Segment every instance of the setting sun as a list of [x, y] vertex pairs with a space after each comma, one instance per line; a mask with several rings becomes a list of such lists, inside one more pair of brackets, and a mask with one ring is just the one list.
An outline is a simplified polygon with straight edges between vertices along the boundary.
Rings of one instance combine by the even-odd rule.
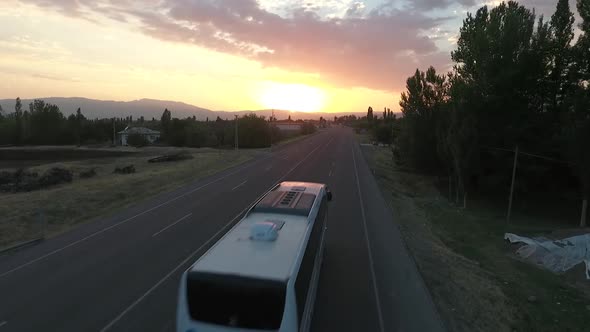
[[259, 101], [263, 107], [268, 108], [294, 111], [311, 112], [321, 111], [325, 104], [326, 95], [322, 89], [302, 84], [287, 84], [272, 82], [266, 82], [261, 86]]

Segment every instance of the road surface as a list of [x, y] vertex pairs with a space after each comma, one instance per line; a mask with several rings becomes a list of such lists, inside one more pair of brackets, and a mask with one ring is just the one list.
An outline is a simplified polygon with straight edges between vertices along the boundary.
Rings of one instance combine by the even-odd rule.
[[327, 244], [328, 252], [321, 276], [312, 327], [312, 331], [443, 331], [442, 325], [422, 280], [405, 248], [390, 211], [382, 197], [350, 129], [346, 128], [332, 128], [298, 142], [284, 146], [259, 158], [136, 205], [105, 219], [84, 225], [72, 231], [34, 246], [0, 257], [0, 331], [175, 331], [174, 323], [178, 282], [181, 273], [211, 246], [241, 215], [255, 200], [277, 182], [286, 180], [324, 182], [330, 186], [335, 198], [330, 204]]

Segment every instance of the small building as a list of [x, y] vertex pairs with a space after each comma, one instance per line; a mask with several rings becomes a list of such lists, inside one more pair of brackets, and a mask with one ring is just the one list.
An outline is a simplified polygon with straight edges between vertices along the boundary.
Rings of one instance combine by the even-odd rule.
[[301, 130], [301, 126], [304, 122], [286, 121], [276, 121], [271, 124], [280, 130], [280, 131], [291, 132], [299, 131]]
[[147, 142], [152, 143], [156, 142], [160, 137], [160, 132], [158, 131], [143, 127], [127, 127], [118, 133], [119, 137], [119, 141], [121, 145], [126, 146], [128, 145], [128, 140], [129, 136], [134, 135], [140, 135], [145, 138]]

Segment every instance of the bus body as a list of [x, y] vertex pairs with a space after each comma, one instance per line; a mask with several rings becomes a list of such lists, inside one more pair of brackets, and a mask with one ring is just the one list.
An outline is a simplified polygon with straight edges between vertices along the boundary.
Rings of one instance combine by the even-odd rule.
[[282, 182], [269, 191], [249, 209], [245, 216], [187, 270], [183, 274], [180, 281], [177, 312], [177, 332], [265, 331], [295, 332], [309, 330], [311, 321], [325, 244], [328, 213], [327, 203], [332, 197], [325, 184], [302, 182]]

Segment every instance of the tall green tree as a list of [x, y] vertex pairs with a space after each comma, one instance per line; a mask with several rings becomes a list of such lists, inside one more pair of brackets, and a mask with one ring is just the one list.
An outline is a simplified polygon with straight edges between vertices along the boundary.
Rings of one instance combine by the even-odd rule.
[[65, 123], [65, 118], [57, 106], [49, 103], [45, 103], [43, 100], [33, 100], [30, 116], [30, 142], [34, 144], [64, 144], [64, 138], [62, 135], [62, 128]]
[[[534, 29], [535, 14], [528, 9], [511, 1], [501, 4], [489, 11], [486, 6], [479, 9], [474, 16], [469, 13], [461, 28], [456, 50], [451, 53], [452, 58], [456, 63], [455, 70], [471, 88], [480, 102], [477, 108], [472, 111], [477, 113], [476, 120], [487, 124], [481, 133], [481, 138], [489, 145], [512, 146], [525, 139], [530, 125], [528, 121], [533, 113], [538, 111], [529, 107], [535, 89], [544, 74], [530, 64], [533, 53], [531, 46]], [[502, 135], [498, 134], [501, 127]]]
[[76, 143], [79, 147], [81, 144], [81, 139], [83, 123], [85, 120], [85, 118], [80, 109], [79, 107], [76, 112], [75, 119], [75, 126], [74, 130], [75, 140]]
[[477, 90], [459, 75], [452, 73], [449, 77], [450, 82], [448, 110], [448, 117], [440, 119], [438, 134], [438, 154], [455, 179], [455, 200], [458, 204], [461, 194], [463, 198], [463, 207], [467, 207], [467, 194], [472, 188], [472, 179], [479, 172], [480, 160], [480, 128], [486, 125], [479, 122], [477, 113], [472, 111], [478, 106]]
[[569, 156], [579, 180], [580, 188], [582, 199], [582, 209], [580, 221], [580, 226], [586, 226], [588, 205], [588, 201], [590, 197], [590, 82], [590, 2], [583, 0], [577, 0], [577, 8], [581, 18], [581, 22], [579, 26], [581, 33], [573, 49], [573, 68], [575, 75], [572, 75], [573, 84], [572, 91], [568, 94], [569, 106], [568, 116], [563, 126], [564, 131], [568, 148]]
[[22, 109], [22, 105], [21, 101], [19, 97], [16, 98], [15, 109], [15, 135], [14, 142], [17, 144], [22, 144], [23, 134], [23, 130]]
[[567, 89], [570, 79], [568, 73], [571, 60], [571, 43], [574, 36], [573, 26], [574, 22], [574, 14], [570, 11], [569, 0], [559, 0], [557, 4], [555, 13], [551, 16], [550, 25], [551, 40], [550, 47], [550, 55], [548, 84], [549, 94], [549, 104], [552, 112], [558, 114], [564, 109], [563, 100], [565, 96], [565, 89]]
[[171, 112], [166, 108], [163, 113], [160, 120], [163, 137], [164, 139], [168, 139], [168, 137], [170, 134], [171, 121], [172, 119]]
[[437, 145], [436, 141], [437, 119], [444, 110], [444, 105], [446, 101], [448, 85], [444, 75], [438, 75], [432, 66], [425, 73], [417, 69], [414, 75], [406, 80], [406, 91], [402, 92], [400, 102], [400, 106], [404, 116], [404, 120], [400, 137], [400, 149], [412, 166], [422, 169], [434, 170], [440, 166], [440, 162], [437, 157]]

